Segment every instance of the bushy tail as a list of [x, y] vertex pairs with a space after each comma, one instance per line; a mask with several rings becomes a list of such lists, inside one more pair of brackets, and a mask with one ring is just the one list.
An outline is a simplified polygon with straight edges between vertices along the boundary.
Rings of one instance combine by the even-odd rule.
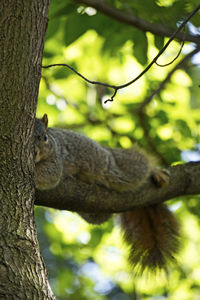
[[121, 220], [124, 233], [124, 239], [130, 246], [129, 260], [135, 271], [138, 276], [146, 270], [154, 272], [159, 269], [167, 270], [167, 266], [170, 261], [175, 261], [174, 256], [179, 250], [179, 225], [176, 219], [165, 204], [159, 204], [141, 208], [136, 208], [132, 211], [126, 212], [121, 214]]

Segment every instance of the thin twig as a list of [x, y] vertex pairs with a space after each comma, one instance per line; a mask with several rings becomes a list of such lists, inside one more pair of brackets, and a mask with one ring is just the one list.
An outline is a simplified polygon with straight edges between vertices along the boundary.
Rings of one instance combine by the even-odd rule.
[[53, 64], [45, 66], [42, 66], [42, 68], [48, 68], [56, 66], [62, 66], [66, 67], [70, 69], [79, 76], [87, 82], [91, 84], [100, 85], [101, 85], [111, 88], [115, 89], [119, 87], [115, 85], [112, 85], [105, 83], [97, 81], [91, 80], [87, 78], [76, 70], [71, 66], [67, 64], [63, 63], [59, 63], [57, 64]]
[[[174, 56], [176, 57], [172, 59], [169, 63], [163, 64], [158, 63], [157, 61], [155, 62], [157, 66], [161, 67], [165, 67], [171, 65], [180, 55], [182, 51], [185, 41], [184, 39], [181, 44], [180, 48], [176, 56]], [[185, 32], [185, 26], [184, 28], [184, 34]]]
[[42, 68], [49, 68], [55, 66], [64, 66], [69, 68], [70, 69], [87, 82], [91, 84], [96, 84], [101, 85], [114, 89], [114, 92], [110, 99], [106, 99], [105, 103], [109, 101], [113, 101], [113, 100], [117, 93], [119, 89], [123, 89], [123, 88], [127, 87], [135, 82], [145, 74], [152, 66], [162, 54], [180, 31], [181, 31], [182, 27], [183, 29], [187, 23], [196, 13], [200, 8], [200, 5], [198, 5], [182, 23], [172, 35], [165, 45], [154, 58], [149, 64], [140, 74], [130, 81], [124, 84], [120, 85], [112, 85], [105, 83], [97, 81], [90, 80], [81, 74], [68, 64], [53, 64], [45, 66], [42, 66]]

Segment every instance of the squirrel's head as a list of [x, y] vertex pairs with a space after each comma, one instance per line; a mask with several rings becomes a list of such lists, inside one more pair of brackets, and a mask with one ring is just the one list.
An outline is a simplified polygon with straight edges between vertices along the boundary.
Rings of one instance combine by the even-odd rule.
[[37, 119], [37, 117], [35, 121], [34, 136], [35, 155], [35, 163], [37, 163], [42, 159], [45, 157], [47, 145], [48, 145], [48, 132], [47, 134], [48, 128], [48, 117], [45, 113], [41, 119]]

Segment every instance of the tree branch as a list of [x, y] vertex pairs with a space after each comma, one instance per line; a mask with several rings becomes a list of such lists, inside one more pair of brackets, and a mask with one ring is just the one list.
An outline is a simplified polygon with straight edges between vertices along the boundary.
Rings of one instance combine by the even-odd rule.
[[[86, 5], [94, 8], [98, 11], [120, 22], [136, 27], [141, 30], [145, 32], [150, 32], [153, 34], [164, 37], [169, 37], [173, 34], [174, 30], [174, 29], [169, 28], [160, 24], [154, 24], [134, 15], [134, 14], [122, 11], [100, 0], [75, 0], [73, 1], [80, 4], [84, 4]], [[181, 41], [183, 41], [183, 40], [199, 44], [199, 36], [192, 35], [188, 34], [184, 35], [184, 33], [178, 33], [175, 37]]]
[[104, 188], [104, 187], [93, 184], [87, 184], [72, 176], [70, 177], [66, 177], [61, 184], [52, 190], [44, 191], [36, 190], [36, 199], [35, 204], [54, 208], [73, 211], [96, 212], [102, 213], [109, 212], [121, 212], [129, 210], [137, 206], [144, 206], [163, 202], [176, 197], [186, 195], [194, 195], [200, 193], [200, 162], [190, 163], [169, 167], [168, 169], [170, 173], [170, 181], [168, 186], [161, 188], [157, 188], [150, 177], [146, 184], [137, 193], [127, 192], [118, 192]]

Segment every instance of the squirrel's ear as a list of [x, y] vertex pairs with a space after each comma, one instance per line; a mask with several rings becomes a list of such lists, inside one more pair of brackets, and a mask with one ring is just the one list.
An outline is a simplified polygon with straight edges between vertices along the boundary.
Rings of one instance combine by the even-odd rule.
[[42, 118], [41, 117], [41, 121], [44, 123], [46, 130], [48, 127], [48, 118], [47, 114], [44, 114]]

